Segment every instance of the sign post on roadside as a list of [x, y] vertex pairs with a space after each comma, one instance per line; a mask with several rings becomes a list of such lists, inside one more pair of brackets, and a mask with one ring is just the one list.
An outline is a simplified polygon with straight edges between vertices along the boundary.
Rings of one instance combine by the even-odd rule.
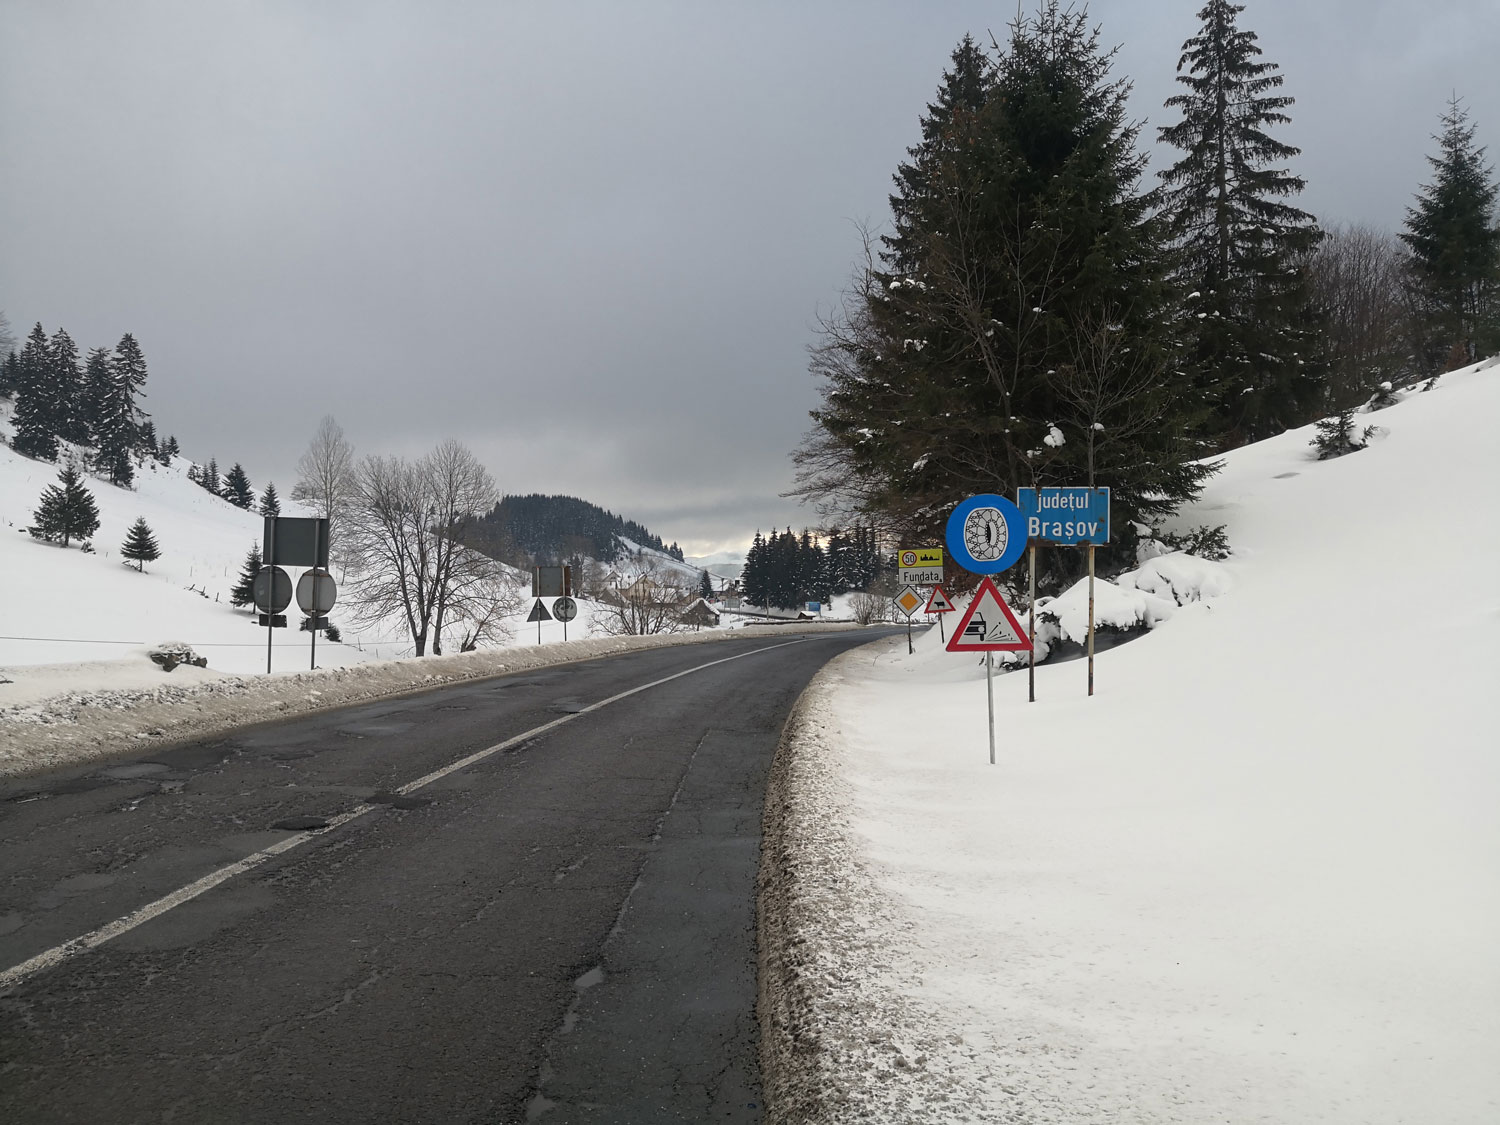
[[566, 595], [555, 598], [552, 608], [552, 616], [563, 624], [564, 641], [567, 642], [567, 624], [577, 616], [577, 605], [572, 597]]
[[908, 642], [909, 654], [914, 652], [911, 633], [911, 618], [923, 604], [923, 599], [914, 586], [906, 585], [893, 598], [893, 602], [896, 607], [906, 618], [908, 626]]
[[[1020, 488], [1017, 493], [1017, 505], [1026, 520], [1028, 534], [1032, 542], [1031, 559], [1032, 637], [1034, 641], [1035, 565], [1035, 542], [1039, 540], [1067, 546], [1086, 545], [1088, 558], [1088, 629], [1087, 636], [1088, 696], [1094, 695], [1094, 648], [1095, 628], [1094, 611], [1095, 547], [1100, 544], [1107, 544], [1110, 538], [1110, 489], [1106, 487], [1062, 487]], [[1034, 702], [1034, 653], [1031, 662], [1031, 698]]]
[[[964, 569], [984, 576], [984, 580], [946, 647], [947, 651], [984, 651], [986, 668], [990, 761], [995, 764], [993, 681], [993, 651], [1023, 651], [1031, 646], [990, 577], [1011, 567], [1025, 551], [1028, 536], [1024, 518], [1018, 506], [996, 494], [978, 494], [960, 502], [951, 513], [945, 528], [945, 541], [955, 561]], [[997, 604], [988, 617], [980, 616], [978, 640], [968, 635], [986, 591]], [[1016, 636], [991, 637], [991, 630], [999, 628], [1002, 618]], [[1021, 647], [1002, 647], [1019, 643]]]
[[898, 576], [901, 582], [917, 587], [941, 584], [943, 580], [943, 570], [944, 558], [942, 549], [937, 547], [924, 547], [922, 548], [903, 548], [897, 553], [898, 569]]
[[987, 671], [987, 693], [989, 709], [990, 761], [995, 764], [993, 686], [993, 652], [1032, 651], [1032, 642], [990, 577], [985, 576], [974, 597], [955, 629], [955, 636], [947, 641], [946, 650], [953, 652], [984, 651]]
[[316, 637], [320, 627], [327, 627], [326, 615], [336, 603], [337, 585], [330, 573], [326, 569], [315, 568], [305, 572], [299, 579], [296, 588], [296, 596], [299, 606], [311, 620], [311, 645], [310, 668], [316, 669]]
[[280, 580], [275, 580], [278, 590], [283, 579], [286, 584], [286, 597], [280, 600], [280, 607], [266, 615], [267, 632], [267, 672], [271, 672], [272, 656], [272, 628], [277, 626], [276, 616], [291, 602], [291, 579], [279, 568], [283, 566], [308, 567], [327, 572], [330, 558], [330, 520], [325, 517], [297, 517], [265, 516], [264, 521], [264, 565], [282, 575]]
[[538, 644], [542, 644], [542, 622], [554, 619], [543, 603], [538, 597], [526, 621], [538, 623]]
[[940, 584], [935, 585], [924, 609], [925, 614], [937, 614], [940, 628], [940, 638], [946, 645], [946, 638], [943, 626], [942, 614], [955, 611], [955, 607]]

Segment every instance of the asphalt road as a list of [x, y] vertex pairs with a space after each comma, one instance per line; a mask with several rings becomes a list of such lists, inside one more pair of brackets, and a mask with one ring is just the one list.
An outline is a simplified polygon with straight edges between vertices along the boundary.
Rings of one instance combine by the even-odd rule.
[[[754, 1122], [762, 1118], [756, 1052], [754, 891], [765, 777], [786, 715], [812, 674], [832, 656], [877, 635], [857, 632], [764, 638], [655, 650], [519, 674], [255, 728], [230, 737], [0, 784], [0, 1114], [5, 1122]], [[193, 898], [182, 889], [223, 879]]]

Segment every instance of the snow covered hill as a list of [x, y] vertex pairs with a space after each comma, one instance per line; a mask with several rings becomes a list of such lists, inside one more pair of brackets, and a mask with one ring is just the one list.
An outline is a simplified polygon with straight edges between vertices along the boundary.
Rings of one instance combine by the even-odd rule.
[[[84, 473], [84, 481], [98, 504], [101, 527], [92, 539], [93, 554], [37, 540], [25, 533], [43, 491], [56, 483], [60, 465], [34, 461], [0, 445], [0, 669], [63, 664], [76, 665], [71, 679], [84, 689], [91, 678], [119, 687], [121, 668], [89, 670], [97, 662], [133, 665], [147, 682], [159, 675], [143, 656], [148, 646], [180, 640], [208, 658], [212, 670], [237, 674], [266, 670], [266, 633], [245, 609], [232, 608], [228, 600], [250, 548], [262, 539], [263, 519], [207, 492], [186, 477], [190, 462], [180, 457], [169, 467], [148, 461], [129, 490]], [[343, 643], [318, 642], [318, 666], [337, 667], [410, 655], [411, 646], [397, 620], [362, 627], [347, 610], [348, 599], [329, 616], [341, 629]], [[525, 596], [522, 612], [509, 619], [512, 645], [546, 643], [589, 636], [597, 606], [579, 598], [579, 617], [566, 627], [552, 620], [538, 627], [525, 621], [533, 602]], [[293, 627], [273, 630], [273, 668], [280, 673], [306, 669], [310, 661], [310, 635]], [[120, 558], [120, 546], [136, 518], [144, 518], [154, 533], [163, 555], [139, 572]], [[700, 570], [645, 547], [632, 546], [697, 588]], [[9, 439], [12, 404], [0, 400], [0, 433]], [[519, 592], [529, 595], [529, 575], [512, 572]], [[283, 502], [283, 514], [297, 515], [297, 505]], [[298, 620], [294, 604], [288, 620]]]
[[[262, 537], [262, 518], [218, 498], [187, 479], [188, 460], [179, 457], [170, 468], [147, 461], [132, 489], [120, 489], [87, 474], [84, 479], [98, 506], [101, 527], [93, 538], [94, 554], [40, 541], [25, 533], [43, 490], [57, 483], [58, 465], [30, 460], [0, 445], [0, 663], [0, 667], [135, 658], [147, 646], [171, 639], [190, 643], [218, 669], [248, 671], [265, 667], [265, 636], [245, 610], [231, 607], [228, 599], [248, 552]], [[128, 527], [143, 517], [155, 534], [163, 556], [139, 572], [119, 557]], [[309, 635], [293, 628], [274, 631], [279, 667], [307, 667]], [[374, 655], [349, 645], [320, 644], [319, 664], [339, 667]], [[0, 430], [10, 437], [10, 403], [0, 403]], [[297, 514], [286, 504], [284, 514]]]
[[782, 984], [801, 1004], [787, 1021], [824, 1050], [786, 1072], [781, 1096], [825, 1107], [817, 1121], [887, 1121], [1492, 1123], [1500, 1119], [1500, 760], [1493, 716], [1500, 604], [1490, 572], [1499, 553], [1500, 364], [1446, 374], [1433, 389], [1358, 420], [1378, 428], [1368, 449], [1320, 463], [1309, 447], [1311, 426], [1232, 453], [1182, 524], [1225, 523], [1234, 554], [1177, 605], [1168, 583], [1151, 595], [1173, 610], [1145, 637], [1100, 654], [1093, 699], [1080, 661], [1040, 666], [1034, 705], [1023, 672], [995, 680], [998, 763], [989, 763], [983, 666], [944, 651], [933, 629], [908, 657], [904, 642], [843, 657], [816, 687], [784, 788], [790, 801], [783, 837], [791, 946]]

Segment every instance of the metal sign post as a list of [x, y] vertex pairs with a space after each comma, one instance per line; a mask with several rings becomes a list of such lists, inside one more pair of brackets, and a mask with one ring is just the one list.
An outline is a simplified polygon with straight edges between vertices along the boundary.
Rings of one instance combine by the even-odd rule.
[[987, 650], [985, 654], [986, 668], [988, 715], [989, 752], [989, 761], [992, 765], [996, 763], [994, 710], [993, 689], [993, 653]]
[[538, 645], [542, 644], [542, 622], [553, 619], [542, 601], [538, 597], [528, 618], [528, 622], [536, 622], [538, 627]]
[[1029, 702], [1035, 702], [1035, 613], [1036, 591], [1036, 545], [1033, 540], [1029, 545], [1029, 596], [1030, 600], [1029, 613], [1028, 637], [1033, 645], [1028, 658], [1029, 673]]
[[337, 591], [336, 583], [327, 570], [316, 568], [303, 573], [297, 584], [296, 595], [299, 606], [309, 617], [312, 635], [312, 667], [315, 667], [316, 635], [320, 627], [326, 627], [326, 615], [336, 603]]
[[914, 654], [914, 648], [912, 640], [911, 625], [912, 617], [923, 604], [920, 594], [913, 586], [907, 585], [893, 598], [893, 602], [897, 609], [906, 617], [908, 628], [908, 644], [909, 654]]
[[[266, 553], [266, 565], [274, 565], [275, 557], [275, 542], [276, 520], [268, 517], [265, 524]], [[267, 675], [272, 672], [272, 641], [274, 634], [273, 615], [280, 610], [271, 609], [267, 608]], [[274, 590], [274, 580], [268, 580], [269, 588]], [[270, 594], [266, 600], [270, 603]]]
[[[1086, 641], [1088, 664], [1088, 696], [1094, 695], [1095, 614], [1095, 546], [1110, 541], [1110, 489], [1106, 487], [1073, 486], [1060, 487], [1020, 488], [1017, 493], [1017, 505], [1025, 520], [1029, 537], [1061, 545], [1084, 545], [1088, 551], [1088, 629]], [[1032, 597], [1034, 602], [1034, 556]]]
[[985, 576], [956, 628], [954, 637], [947, 642], [946, 650], [952, 652], [981, 651], [985, 652], [991, 764], [995, 763], [993, 688], [993, 651], [1015, 652], [1026, 651], [1032, 647], [1019, 622], [990, 577]]
[[1095, 546], [1091, 541], [1088, 546], [1088, 580], [1089, 600], [1087, 645], [1088, 661], [1088, 694], [1091, 698], [1094, 692], [1095, 615]]
[[940, 640], [946, 645], [946, 638], [942, 614], [955, 611], [954, 606], [941, 585], [939, 584], [934, 586], [924, 610], [927, 614], [937, 616], [940, 629]]
[[[284, 565], [312, 567], [326, 571], [329, 563], [329, 519], [325, 517], [294, 517], [266, 516], [264, 520], [265, 564], [276, 572], [286, 584], [287, 596], [280, 606], [268, 613], [267, 672], [271, 671], [273, 634], [269, 630], [274, 627], [274, 617], [291, 602], [290, 579], [279, 568]], [[274, 579], [267, 579], [269, 591], [278, 586]]]
[[572, 597], [564, 595], [555, 599], [552, 608], [553, 617], [563, 624], [564, 641], [567, 641], [567, 623], [575, 618], [577, 613], [577, 605]]
[[955, 561], [967, 571], [985, 576], [946, 646], [947, 651], [985, 651], [991, 765], [995, 763], [992, 651], [1030, 651], [1033, 647], [1032, 640], [1024, 632], [990, 576], [1003, 572], [1018, 561], [1027, 548], [1030, 533], [1019, 506], [993, 493], [971, 496], [956, 506], [945, 525], [945, 541]]

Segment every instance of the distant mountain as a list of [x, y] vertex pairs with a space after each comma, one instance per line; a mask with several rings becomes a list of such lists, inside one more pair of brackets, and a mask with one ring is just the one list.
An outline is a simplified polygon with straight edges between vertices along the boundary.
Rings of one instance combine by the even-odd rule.
[[728, 580], [738, 579], [743, 569], [745, 559], [744, 552], [721, 552], [711, 555], [695, 557], [687, 557], [684, 561], [700, 570], [707, 570], [711, 575]]
[[684, 554], [675, 542], [669, 545], [637, 522], [623, 518], [586, 501], [572, 496], [531, 494], [523, 496], [505, 495], [492, 511], [479, 520], [468, 537], [469, 544], [502, 561], [523, 568], [538, 563], [560, 563], [574, 557], [591, 558], [610, 564], [620, 559], [626, 540], [655, 550], [680, 562]]

